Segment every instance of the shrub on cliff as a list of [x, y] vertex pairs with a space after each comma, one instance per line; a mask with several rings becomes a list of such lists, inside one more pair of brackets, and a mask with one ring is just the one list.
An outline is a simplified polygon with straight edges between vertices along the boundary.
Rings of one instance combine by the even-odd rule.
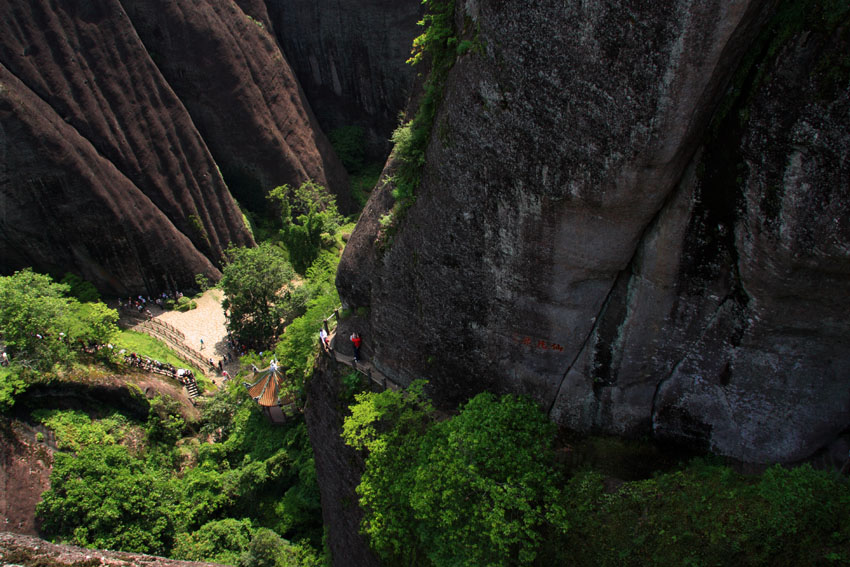
[[399, 126], [392, 135], [394, 157], [398, 164], [396, 173], [391, 180], [394, 184], [393, 196], [396, 202], [391, 212], [382, 219], [382, 230], [381, 241], [388, 245], [399, 221], [415, 198], [425, 161], [425, 156], [437, 111], [442, 100], [444, 84], [457, 55], [468, 51], [472, 42], [466, 40], [459, 45], [454, 23], [455, 0], [423, 0], [426, 12], [419, 24], [425, 28], [424, 32], [414, 39], [408, 64], [415, 65], [427, 60], [431, 65], [424, 85], [424, 93], [414, 116], [409, 121], [402, 113]]
[[489, 565], [528, 564], [533, 562], [547, 530], [566, 525], [557, 487], [558, 477], [552, 465], [551, 445], [555, 428], [531, 401], [511, 396], [497, 397], [486, 392], [469, 401], [455, 417], [435, 424], [429, 417], [430, 407], [418, 383], [405, 392], [386, 391], [379, 394], [360, 394], [342, 429], [347, 444], [365, 453], [365, 469], [357, 490], [365, 513], [362, 526], [376, 552], [389, 563], [422, 564], [444, 565]]

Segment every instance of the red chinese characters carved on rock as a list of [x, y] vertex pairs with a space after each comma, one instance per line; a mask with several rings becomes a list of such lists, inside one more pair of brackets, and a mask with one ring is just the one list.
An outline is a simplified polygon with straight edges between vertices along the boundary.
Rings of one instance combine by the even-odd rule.
[[545, 350], [557, 352], [563, 352], [564, 348], [561, 344], [541, 339], [534, 339], [528, 336], [515, 336], [514, 340], [519, 343], [530, 348], [538, 350]]

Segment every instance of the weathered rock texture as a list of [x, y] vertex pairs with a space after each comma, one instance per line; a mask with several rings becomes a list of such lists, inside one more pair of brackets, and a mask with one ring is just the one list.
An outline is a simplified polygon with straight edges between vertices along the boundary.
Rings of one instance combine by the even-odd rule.
[[0, 533], [0, 559], [3, 565], [35, 565], [49, 567], [77, 567], [83, 565], [95, 565], [113, 567], [214, 567], [220, 564], [174, 560], [148, 555], [111, 551], [94, 550], [68, 545], [56, 545], [32, 536], [10, 533]]
[[347, 175], [318, 124], [291, 68], [285, 59], [269, 25], [265, 7], [261, 1], [236, 3], [227, 1], [176, 3], [163, 0], [122, 0], [134, 26], [163, 75], [185, 106], [237, 199], [257, 212], [265, 208], [265, 192], [285, 182], [296, 186], [310, 178], [335, 192], [340, 210], [349, 213], [352, 209]]
[[[388, 251], [374, 246], [379, 216], [386, 212], [387, 194], [379, 190], [346, 249], [337, 282], [345, 304], [369, 306], [376, 367], [403, 383], [428, 377], [437, 403], [452, 405], [485, 388], [533, 395], [558, 423], [583, 431], [598, 430], [687, 441], [751, 463], [803, 459], [850, 427], [850, 305], [845, 301], [850, 291], [850, 111], [847, 14], [827, 25], [815, 3], [776, 24], [776, 2], [673, 1], [657, 3], [470, 0], [458, 3], [456, 21], [471, 20], [483, 50], [461, 56], [451, 72], [431, 140], [417, 198]], [[789, 34], [779, 33], [777, 25], [809, 21]]]
[[337, 363], [328, 357], [321, 356], [315, 369], [313, 378], [307, 384], [307, 395], [309, 402], [305, 409], [305, 418], [315, 455], [315, 464], [321, 494], [322, 512], [329, 547], [334, 565], [366, 567], [380, 565], [379, 561], [371, 551], [365, 537], [359, 533], [359, 526], [364, 513], [357, 504], [358, 497], [355, 491], [364, 467], [361, 457], [343, 442], [341, 435], [343, 418], [348, 400], [343, 398], [341, 377], [337, 371]]
[[37, 441], [35, 430], [19, 422], [10, 420], [0, 417], [0, 530], [38, 536], [38, 528], [35, 517], [35, 506], [41, 499], [41, 494], [50, 487], [49, 478], [53, 461], [52, 448], [46, 443]]
[[[317, 126], [273, 36], [231, 1], [176, 3], [140, 0], [105, 0], [61, 2], [11, 0], [0, 5], [0, 269], [4, 272], [26, 266], [58, 275], [71, 270], [94, 282], [102, 291], [119, 294], [192, 285], [198, 272], [217, 279], [222, 252], [229, 244], [250, 245], [252, 239], [219, 169], [220, 164], [244, 199], [262, 203], [262, 193], [275, 185], [314, 179], [342, 195], [341, 206], [346, 209], [347, 178]], [[259, 10], [260, 3], [242, 2]]]
[[398, 113], [405, 106], [416, 71], [405, 63], [410, 54], [412, 40], [423, 30], [415, 24], [423, 14], [420, 0], [353, 0], [342, 2], [331, 0], [306, 1], [302, 0], [266, 0], [270, 17], [284, 51], [326, 132], [342, 126], [357, 125], [363, 127], [367, 134], [368, 149], [371, 156], [384, 159], [389, 150], [388, 138], [398, 121]]

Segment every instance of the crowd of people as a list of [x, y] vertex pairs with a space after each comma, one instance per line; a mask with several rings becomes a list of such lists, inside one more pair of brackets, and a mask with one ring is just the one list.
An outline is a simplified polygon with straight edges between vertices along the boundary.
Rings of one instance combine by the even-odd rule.
[[155, 297], [139, 295], [135, 298], [129, 296], [125, 302], [122, 297], [118, 299], [118, 310], [133, 313], [137, 313], [151, 319], [153, 315], [149, 308], [150, 305], [155, 305], [161, 309], [165, 308], [166, 301], [170, 300], [177, 301], [183, 297], [183, 293], [179, 290], [172, 292], [163, 292]]
[[175, 378], [184, 385], [194, 382], [195, 378], [191, 370], [182, 368], [178, 369], [169, 363], [163, 363], [157, 360], [141, 356], [133, 352], [124, 355], [124, 360], [125, 364], [147, 371], [161, 374]]

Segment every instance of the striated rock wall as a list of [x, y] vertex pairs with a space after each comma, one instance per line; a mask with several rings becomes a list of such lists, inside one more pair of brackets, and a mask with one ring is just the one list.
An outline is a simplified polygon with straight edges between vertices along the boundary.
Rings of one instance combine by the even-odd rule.
[[335, 194], [341, 211], [347, 213], [353, 210], [346, 173], [320, 128], [293, 72], [283, 55], [271, 28], [263, 2], [216, 2], [173, 3], [162, 0], [122, 0], [130, 19], [158, 68], [183, 103], [220, 168], [226, 182], [236, 198], [254, 211], [265, 210], [265, 193], [284, 182], [296, 186], [309, 179], [327, 187]]
[[213, 161], [176, 96], [158, 74], [120, 6], [103, 2], [51, 6], [47, 3], [6, 2], [0, 9], [0, 71], [2, 116], [0, 120], [0, 183], [3, 217], [0, 263], [5, 271], [28, 265], [60, 275], [67, 270], [78, 272], [106, 291], [121, 293], [165, 288], [169, 277], [185, 286], [197, 272], [217, 276], [214, 264], [227, 242], [247, 243], [251, 241]]
[[38, 527], [35, 516], [35, 507], [41, 499], [41, 494], [50, 487], [50, 477], [53, 461], [52, 448], [46, 443], [37, 441], [35, 431], [30, 427], [3, 417], [0, 421], [0, 530], [38, 536]]
[[[315, 179], [337, 193], [342, 211], [350, 208], [347, 176], [318, 126], [294, 77], [266, 23], [261, 2], [221, 0], [213, 2], [172, 3], [153, 0], [102, 0], [61, 2], [11, 0], [0, 7], [0, 270], [4, 273], [27, 266], [59, 276], [68, 271], [76, 272], [109, 294], [154, 293], [168, 288], [193, 286], [197, 272], [217, 280], [223, 251], [229, 244], [246, 245], [253, 242], [227, 184], [237, 196], [255, 209], [264, 206], [264, 192], [277, 185]], [[241, 9], [255, 10], [256, 18]]]
[[413, 39], [423, 31], [416, 24], [423, 14], [420, 0], [360, 0], [341, 2], [326, 0], [313, 1], [295, 0], [266, 0], [269, 15], [287, 59], [292, 66], [326, 132], [343, 126], [356, 125], [363, 127], [367, 134], [368, 150], [372, 158], [384, 159], [389, 150], [389, 135], [398, 123], [398, 114], [406, 105], [416, 71], [404, 62], [409, 56]]
[[848, 73], [847, 14], [819, 14], [820, 6], [780, 5], [799, 11], [776, 19], [777, 2], [669, 1], [656, 4], [472, 0], [457, 3], [456, 21], [471, 20], [482, 49], [460, 57], [450, 75], [432, 135], [418, 196], [388, 251], [374, 246], [379, 217], [387, 211], [387, 195], [378, 190], [348, 245], [337, 278], [346, 305], [369, 305], [376, 366], [402, 382], [428, 377], [437, 402], [450, 406], [483, 389], [524, 393], [536, 398], [558, 423], [580, 430], [654, 436], [698, 445], [748, 462], [791, 461], [813, 454], [850, 425], [850, 318], [846, 298], [850, 289]]

